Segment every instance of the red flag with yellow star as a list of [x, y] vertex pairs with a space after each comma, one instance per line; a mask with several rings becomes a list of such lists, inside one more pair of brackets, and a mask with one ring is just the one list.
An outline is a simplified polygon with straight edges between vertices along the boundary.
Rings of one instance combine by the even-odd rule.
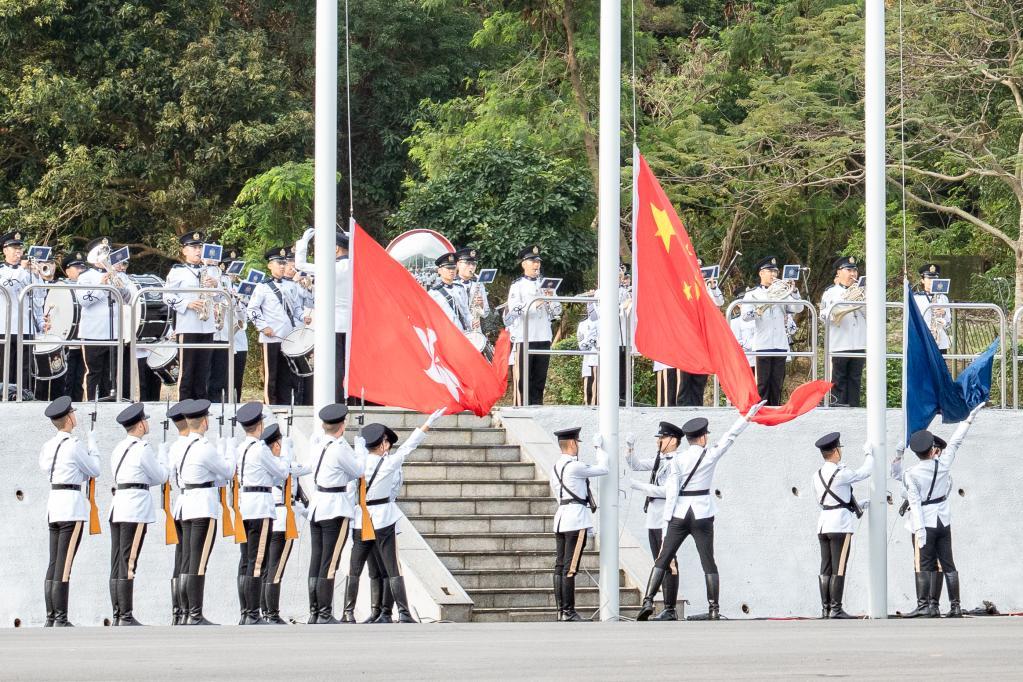
[[[694, 248], [685, 228], [642, 155], [636, 152], [638, 171], [636, 175], [634, 253], [634, 301], [636, 321], [635, 344], [638, 351], [646, 357], [693, 374], [716, 374], [726, 396], [740, 412], [745, 412], [760, 399], [752, 371], [724, 316], [707, 292]], [[814, 408], [831, 386], [829, 382], [815, 381], [798, 387], [785, 406], [763, 408], [753, 419], [758, 423], [770, 425], [786, 422]]]

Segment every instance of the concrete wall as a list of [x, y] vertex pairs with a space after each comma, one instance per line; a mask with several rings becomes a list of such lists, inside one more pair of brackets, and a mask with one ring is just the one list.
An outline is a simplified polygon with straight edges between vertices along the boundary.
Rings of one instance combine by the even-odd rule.
[[[37, 466], [41, 445], [56, 433], [42, 413], [45, 403], [1, 403], [0, 408], [0, 439], [4, 454], [0, 478], [0, 627], [41, 625], [45, 615], [42, 590], [48, 555], [46, 516], [48, 478]], [[125, 433], [113, 419], [124, 405], [100, 404], [97, 434], [103, 468], [96, 490], [104, 533], [84, 538], [73, 567], [70, 602], [70, 620], [79, 625], [100, 625], [111, 615], [108, 586], [110, 551], [107, 517], [110, 507], [110, 452]], [[400, 532], [399, 539], [409, 598], [414, 614], [424, 619], [465, 618], [471, 601], [447, 572], [410, 525], [402, 521], [409, 533]], [[135, 616], [144, 624], [170, 624], [170, 581], [174, 548], [164, 544], [164, 514], [159, 510], [157, 522], [149, 527], [139, 562], [135, 588]], [[210, 621], [231, 625], [239, 620], [236, 582], [239, 548], [231, 538], [223, 538], [219, 529], [207, 572], [205, 612]], [[308, 611], [306, 580], [310, 552], [306, 521], [299, 519], [300, 538], [296, 541], [286, 571], [281, 599], [281, 617], [304, 622]], [[309, 408], [296, 408], [296, 424], [293, 432], [300, 461], [305, 461], [305, 436], [313, 425]], [[335, 615], [339, 617], [344, 595], [344, 579], [349, 563], [350, 541], [342, 557], [335, 596]], [[147, 408], [154, 432], [149, 439], [154, 445], [162, 439], [160, 424], [166, 407], [158, 403]], [[360, 618], [369, 613], [369, 586], [364, 572], [357, 613]], [[77, 405], [80, 424], [77, 435], [84, 440], [92, 405]], [[159, 509], [158, 488], [152, 490]], [[215, 418], [210, 433], [217, 434]]]
[[[815, 533], [818, 508], [810, 482], [822, 459], [812, 443], [827, 431], [842, 431], [846, 462], [857, 467], [862, 460], [861, 447], [866, 435], [866, 411], [855, 409], [820, 409], [777, 428], [751, 425], [717, 467], [716, 486], [720, 496], [715, 532], [716, 556], [721, 578], [721, 612], [731, 618], [820, 615], [817, 582], [819, 551]], [[952, 503], [955, 558], [961, 574], [963, 607], [971, 608], [991, 599], [1002, 612], [1023, 610], [1023, 573], [1019, 559], [1023, 522], [1023, 468], [1020, 464], [1020, 437], [1023, 433], [1023, 413], [990, 409], [981, 412], [955, 464]], [[915, 604], [911, 538], [896, 510], [901, 502], [899, 489], [891, 480], [885, 482], [895, 501], [887, 507], [889, 611], [908, 610]], [[733, 409], [622, 409], [619, 416], [622, 441], [629, 430], [636, 434], [640, 453], [652, 448], [658, 420], [680, 424], [698, 414], [709, 418], [713, 437], [721, 435], [738, 415]], [[585, 444], [596, 428], [597, 410], [580, 406], [502, 410], [506, 422], [527, 415], [547, 431], [581, 425]], [[847, 574], [846, 609], [857, 614], [867, 611], [867, 515], [863, 515], [858, 536], [854, 537]], [[623, 469], [620, 493], [623, 545], [646, 547], [641, 496], [628, 488], [628, 475], [644, 480], [647, 474], [633, 474]], [[692, 603], [692, 612], [706, 611], [703, 575], [691, 540], [680, 551], [681, 595]], [[888, 436], [893, 452], [901, 431], [901, 412], [888, 413]], [[955, 427], [936, 424], [935, 431], [947, 438]], [[857, 485], [857, 498], [868, 498], [866, 482]], [[583, 458], [592, 462], [592, 450], [586, 444]], [[653, 562], [647, 555], [646, 571]]]

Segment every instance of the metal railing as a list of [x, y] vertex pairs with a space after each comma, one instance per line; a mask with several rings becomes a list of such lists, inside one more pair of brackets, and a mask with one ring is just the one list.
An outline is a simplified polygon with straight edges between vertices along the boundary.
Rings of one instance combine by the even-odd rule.
[[[1000, 408], [1004, 409], [1006, 403], [1007, 381], [1004, 349], [1007, 330], [1007, 326], [1005, 313], [998, 304], [988, 303], [946, 303], [932, 303], [926, 306], [920, 313], [924, 315], [929, 308], [940, 308], [953, 311], [953, 316], [957, 310], [986, 310], [996, 312], [999, 323], [999, 331], [1000, 347], [994, 358], [1001, 364], [1000, 381], [1001, 400]], [[964, 353], [946, 353], [944, 356], [946, 360], [974, 360], [978, 354]], [[953, 319], [953, 333], [954, 331], [954, 317]]]
[[[788, 300], [768, 300], [746, 301], [742, 299], [736, 299], [729, 304], [725, 312], [726, 320], [731, 320], [732, 314], [736, 307], [744, 305], [765, 306], [785, 306], [796, 305], [807, 310], [811, 328], [809, 339], [810, 343], [810, 350], [804, 351], [746, 351], [747, 357], [776, 357], [793, 358], [804, 357], [812, 359], [811, 368], [811, 380], [817, 380], [816, 356], [817, 352], [818, 320], [817, 311], [813, 304], [804, 299]], [[796, 315], [802, 312], [790, 313]]]
[[4, 344], [3, 360], [2, 375], [2, 396], [0, 396], [0, 401], [6, 402], [8, 399], [8, 387], [10, 356], [11, 329], [12, 317], [11, 313], [13, 304], [10, 294], [6, 288], [0, 287], [0, 291], [5, 299], [5, 321]]
[[[830, 382], [832, 378], [832, 358], [861, 358], [866, 359], [866, 351], [830, 351], [831, 320], [836, 310], [843, 307], [850, 308], [861, 308], [866, 306], [866, 301], [838, 301], [830, 308], [824, 324], [822, 344], [823, 348], [824, 380]], [[903, 303], [887, 301], [885, 305], [886, 310], [894, 309], [903, 310]], [[896, 359], [901, 360], [903, 356], [902, 352], [893, 353], [886, 350], [886, 360]], [[823, 406], [830, 407], [832, 395], [830, 391], [824, 395]]]
[[[120, 303], [120, 294], [118, 289], [111, 285], [83, 285], [59, 283], [35, 283], [27, 286], [19, 293], [18, 304], [18, 320], [19, 340], [17, 352], [17, 401], [22, 403], [22, 374], [21, 370], [24, 360], [24, 349], [27, 344], [30, 348], [36, 345], [57, 345], [63, 349], [70, 346], [93, 347], [117, 347], [117, 365], [115, 386], [116, 400], [120, 401], [123, 387], [123, 344], [121, 340], [123, 333], [123, 309]], [[113, 326], [116, 331], [115, 339], [103, 340], [67, 339], [56, 337], [42, 339], [38, 338], [26, 339], [23, 334], [22, 324], [25, 300], [28, 294], [35, 290], [58, 290], [56, 289], [105, 291], [116, 301], [110, 308], [117, 311]], [[91, 396], [85, 396], [88, 401]]]
[[536, 304], [553, 302], [562, 303], [596, 303], [598, 299], [594, 297], [579, 297], [537, 297], [532, 299], [527, 303], [522, 312], [523, 330], [523, 339], [520, 350], [522, 354], [521, 358], [517, 357], [516, 362], [521, 364], [523, 405], [529, 405], [529, 390], [530, 374], [528, 364], [529, 354], [554, 356], [563, 355], [599, 355], [599, 350], [588, 351], [576, 350], [529, 350], [529, 312]]

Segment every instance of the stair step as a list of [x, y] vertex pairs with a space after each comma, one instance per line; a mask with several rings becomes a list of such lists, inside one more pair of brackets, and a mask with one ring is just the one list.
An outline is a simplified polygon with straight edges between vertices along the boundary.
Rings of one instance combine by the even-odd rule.
[[[474, 607], [472, 615], [472, 622], [550, 622], [558, 620], [556, 609], [539, 607], [527, 608], [482, 608], [478, 609]], [[639, 607], [621, 606], [619, 612], [621, 617], [633, 619], [638, 615]], [[590, 618], [595, 621], [599, 621], [599, 611], [595, 607], [578, 610], [583, 619]], [[564, 626], [571, 627], [571, 623]]]
[[[508, 569], [455, 569], [450, 572], [466, 590], [471, 592], [478, 589], [517, 588], [539, 588], [552, 589], [553, 581], [552, 567], [548, 566], [544, 568], [506, 570]], [[595, 570], [577, 575], [576, 587], [596, 586], [599, 573]], [[625, 576], [623, 571], [619, 571], [619, 587], [625, 587]]]
[[483, 480], [431, 481], [405, 481], [400, 497], [410, 499], [464, 497], [535, 497], [550, 496], [550, 485], [545, 481], [493, 481]]
[[549, 533], [513, 532], [485, 533], [422, 533], [422, 535], [436, 552], [450, 552], [454, 551], [473, 552], [496, 552], [522, 550], [548, 551], [552, 556], [555, 550], [556, 542], [554, 535]]
[[[474, 608], [514, 608], [531, 607], [556, 608], [556, 601], [552, 586], [534, 588], [502, 588], [465, 590], [473, 600]], [[592, 585], [581, 587], [577, 582], [576, 591], [576, 609], [599, 606], [600, 601], [599, 589]], [[622, 606], [640, 606], [641, 598], [638, 590], [620, 590], [620, 598]]]
[[[541, 569], [552, 570], [554, 563], [554, 544], [547, 550], [527, 550], [486, 552], [466, 551], [435, 551], [436, 555], [449, 570], [477, 570], [481, 569], [526, 570]], [[599, 564], [598, 551], [588, 548], [583, 554], [583, 559], [580, 571], [584, 574], [587, 569], [596, 570]]]
[[414, 518], [415, 527], [423, 534], [440, 533], [472, 533], [477, 534], [514, 532], [518, 533], [553, 533], [553, 517], [547, 515], [509, 514], [507, 515], [419, 515]]
[[479, 515], [512, 514], [547, 515], [552, 518], [557, 506], [550, 496], [528, 497], [489, 497], [473, 498], [432, 496], [428, 498], [409, 498], [399, 499], [399, 505], [405, 514], [414, 520], [423, 515]]
[[404, 468], [405, 481], [434, 481], [457, 482], [462, 480], [489, 481], [536, 481], [536, 469], [534, 464], [528, 462], [502, 463], [464, 461], [460, 462], [417, 462], [407, 464]]
[[521, 452], [519, 446], [513, 445], [435, 445], [428, 442], [407, 455], [406, 463], [435, 462], [453, 463], [460, 462], [478, 464], [486, 462], [491, 463], [518, 463], [521, 459]]

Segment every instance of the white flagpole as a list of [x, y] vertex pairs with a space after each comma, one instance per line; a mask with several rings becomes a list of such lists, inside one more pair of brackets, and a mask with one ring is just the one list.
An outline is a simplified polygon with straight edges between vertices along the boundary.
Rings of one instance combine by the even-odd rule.
[[887, 457], [886, 440], [886, 226], [885, 83], [885, 13], [884, 0], [867, 0], [865, 28], [865, 117], [866, 255], [867, 273], [872, 284], [867, 287], [867, 436], [874, 458], [874, 467], [870, 481], [869, 536], [869, 614], [871, 618], [887, 618], [887, 585], [886, 470]]
[[315, 314], [314, 355], [316, 359], [316, 371], [314, 375], [314, 402], [316, 411], [334, 401], [335, 381], [335, 358], [336, 350], [334, 337], [335, 317], [334, 297], [335, 283], [336, 212], [337, 88], [337, 47], [338, 21], [337, 0], [317, 0], [315, 36], [315, 121], [314, 196], [315, 258]]
[[619, 275], [620, 168], [621, 26], [621, 0], [601, 0], [600, 7], [599, 142], [598, 205], [599, 244], [598, 265], [599, 303], [599, 427], [609, 459], [609, 474], [599, 479], [600, 507], [599, 511], [600, 569], [599, 577], [600, 617], [602, 621], [615, 620], [619, 617], [619, 497], [618, 420], [619, 398], [619, 303], [618, 299]]

